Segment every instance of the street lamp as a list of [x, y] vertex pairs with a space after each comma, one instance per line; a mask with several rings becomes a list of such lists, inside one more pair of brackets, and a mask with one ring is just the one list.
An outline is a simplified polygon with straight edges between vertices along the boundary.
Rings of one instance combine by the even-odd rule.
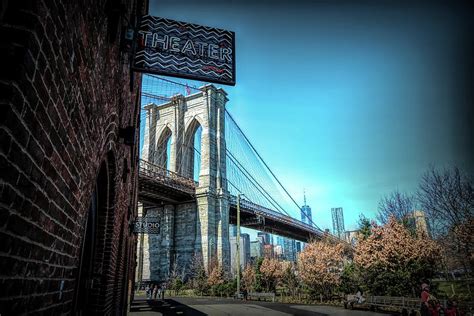
[[238, 193], [237, 198], [237, 227], [236, 248], [236, 258], [237, 262], [236, 266], [237, 270], [237, 296], [239, 299], [240, 291], [240, 200], [241, 196], [246, 196], [243, 194]]

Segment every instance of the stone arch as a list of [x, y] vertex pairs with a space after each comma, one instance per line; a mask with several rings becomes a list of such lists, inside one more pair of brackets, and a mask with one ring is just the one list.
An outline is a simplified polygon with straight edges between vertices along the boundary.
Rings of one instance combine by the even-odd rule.
[[153, 162], [159, 166], [164, 168], [169, 169], [170, 155], [170, 144], [172, 140], [172, 133], [171, 129], [166, 125], [162, 130], [158, 137], [156, 142], [155, 151], [153, 157]]
[[106, 292], [106, 288], [109, 281], [109, 274], [105, 273], [116, 263], [112, 254], [113, 246], [113, 230], [109, 229], [114, 225], [115, 215], [116, 194], [115, 187], [116, 165], [115, 155], [113, 151], [109, 151], [100, 166], [92, 192], [90, 205], [86, 217], [84, 231], [84, 235], [81, 246], [80, 261], [76, 285], [76, 291], [74, 299], [74, 311], [78, 314], [88, 314], [93, 310], [104, 310], [112, 299], [113, 292], [111, 293]]
[[199, 149], [202, 143], [202, 138], [199, 139], [199, 148], [195, 148], [195, 138], [196, 134], [199, 130], [203, 131], [203, 126], [200, 121], [197, 117], [193, 117], [190, 121], [185, 130], [184, 139], [182, 148], [183, 152], [182, 154], [181, 173], [184, 177], [198, 179], [194, 177], [195, 165], [195, 160], [199, 157], [198, 167], [201, 168], [200, 161], [200, 153]]

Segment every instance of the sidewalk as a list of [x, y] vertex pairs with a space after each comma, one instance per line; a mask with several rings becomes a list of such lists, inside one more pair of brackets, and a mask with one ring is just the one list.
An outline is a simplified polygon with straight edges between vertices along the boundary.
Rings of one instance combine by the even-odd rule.
[[361, 310], [348, 310], [338, 307], [310, 305], [303, 305], [289, 304], [274, 302], [244, 301], [227, 298], [193, 297], [169, 297], [164, 300], [148, 300], [144, 297], [138, 297], [132, 304], [130, 315], [135, 316], [166, 315], [247, 315], [271, 315], [275, 316], [292, 315], [307, 316], [311, 315], [316, 316], [362, 316], [366, 315], [377, 316], [387, 316], [388, 313], [378, 313]]

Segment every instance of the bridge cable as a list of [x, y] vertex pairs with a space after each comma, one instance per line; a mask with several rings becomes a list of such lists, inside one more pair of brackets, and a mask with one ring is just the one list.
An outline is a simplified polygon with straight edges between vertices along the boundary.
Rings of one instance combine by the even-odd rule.
[[[242, 135], [258, 157], [280, 186], [297, 207], [300, 211], [302, 211], [300, 206], [299, 205], [289, 193], [270, 168], [269, 167], [263, 159], [249, 140], [238, 124], [236, 122], [230, 113], [229, 113], [226, 108], [226, 111], [231, 119], [234, 123]], [[311, 218], [304, 213], [306, 212], [303, 212], [308, 219], [317, 229], [321, 230], [321, 228], [314, 223]]]

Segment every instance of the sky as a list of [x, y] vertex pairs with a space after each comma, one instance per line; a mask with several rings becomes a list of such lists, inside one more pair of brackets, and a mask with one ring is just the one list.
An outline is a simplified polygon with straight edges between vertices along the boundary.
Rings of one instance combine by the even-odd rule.
[[415, 193], [421, 175], [431, 164], [440, 168], [456, 166], [474, 175], [473, 56], [474, 13], [472, 9], [462, 4], [451, 5], [429, 2], [362, 1], [355, 5], [348, 1], [258, 1], [221, 1], [162, 0], [150, 2], [149, 14], [156, 16], [235, 31], [236, 37], [236, 87], [222, 86], [227, 92], [229, 100], [227, 107], [260, 154], [292, 195], [303, 204], [303, 189], [313, 213], [313, 220], [322, 228], [332, 228], [330, 208], [343, 207], [346, 230], [356, 229], [359, 213], [374, 219], [381, 198], [396, 189], [409, 193]]

